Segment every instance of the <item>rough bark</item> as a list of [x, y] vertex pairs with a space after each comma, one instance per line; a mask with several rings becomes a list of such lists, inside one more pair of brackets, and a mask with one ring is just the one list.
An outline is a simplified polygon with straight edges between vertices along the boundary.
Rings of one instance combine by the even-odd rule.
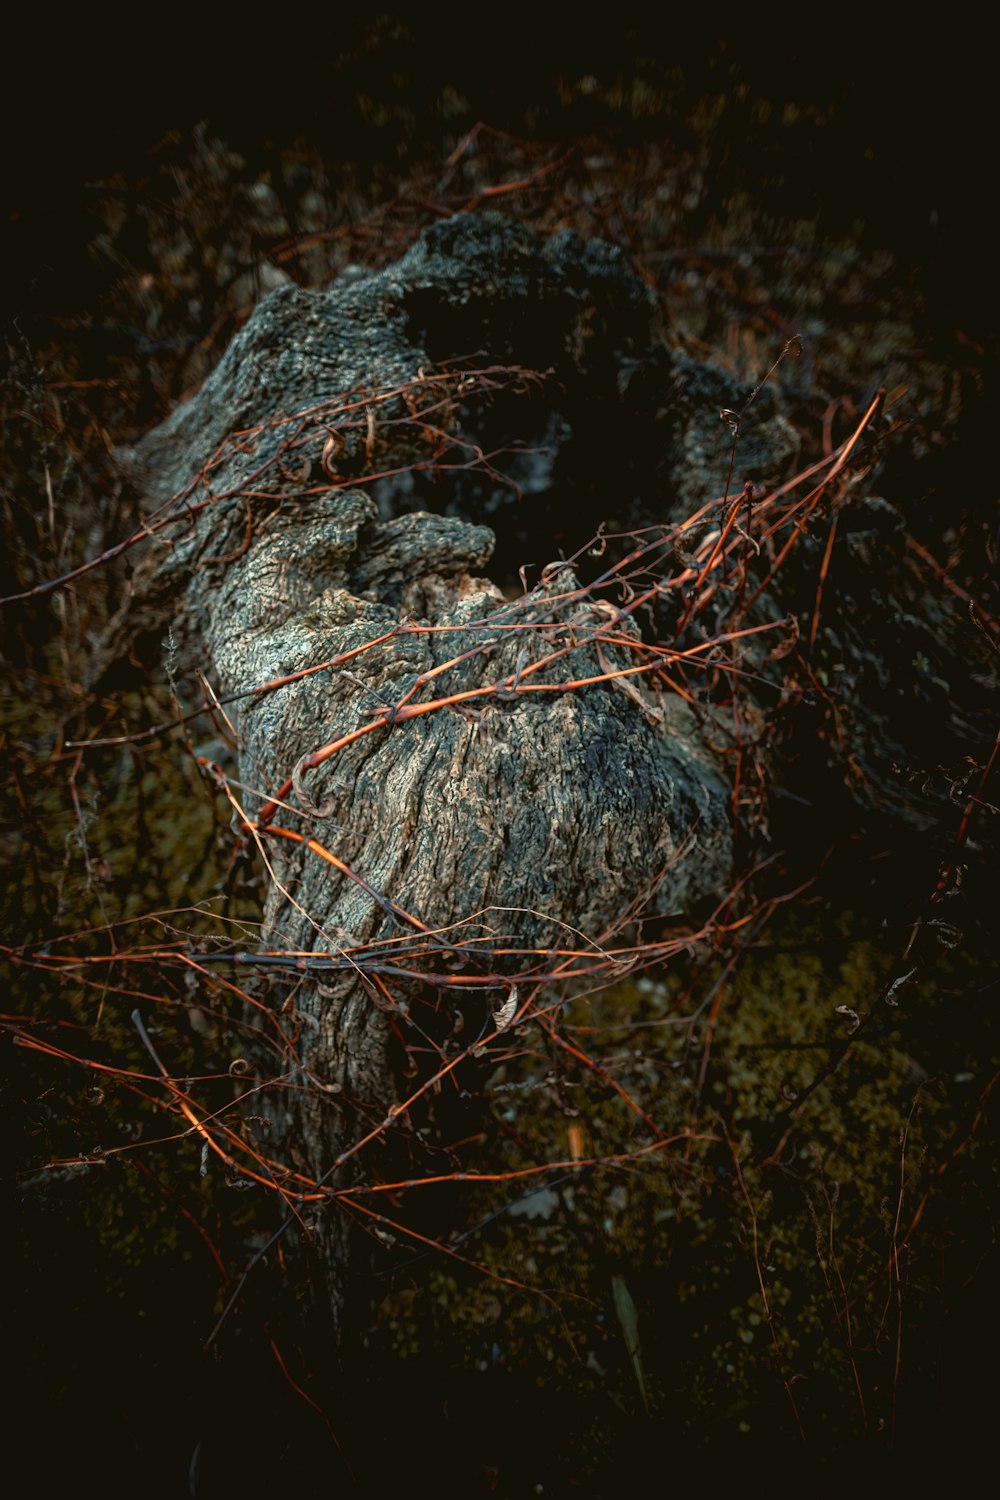
[[[393, 1113], [402, 1096], [392, 1031], [433, 988], [393, 974], [381, 992], [364, 965], [422, 927], [441, 932], [433, 963], [439, 971], [495, 980], [496, 988], [439, 991], [479, 1031], [519, 962], [495, 949], [567, 947], [600, 939], [655, 889], [657, 910], [677, 913], [726, 888], [731, 872], [730, 787], [711, 744], [725, 737], [678, 697], [657, 695], [638, 678], [557, 692], [495, 693], [555, 644], [570, 647], [531, 679], [538, 686], [577, 682], [627, 665], [636, 622], [580, 591], [567, 567], [550, 569], [534, 592], [515, 600], [484, 577], [498, 533], [508, 582], [518, 550], [540, 542], [557, 507], [576, 521], [575, 547], [603, 514], [636, 521], [680, 518], [723, 488], [729, 440], [717, 413], [732, 400], [725, 377], [657, 344], [648, 294], [614, 251], [559, 234], [545, 242], [504, 221], [463, 216], [431, 229], [394, 268], [347, 279], [325, 294], [285, 288], [266, 297], [200, 391], [121, 463], [162, 520], [97, 666], [107, 666], [145, 629], [159, 638], [168, 621], [188, 660], [202, 665], [223, 694], [257, 688], [386, 637], [378, 648], [233, 708], [249, 820], [294, 771], [290, 813], [279, 810], [257, 836], [269, 870], [260, 950], [312, 956], [313, 965], [260, 986], [269, 1005], [295, 1005], [298, 1056], [271, 1060], [292, 1084], [271, 1103], [293, 1163], [309, 1177], [346, 1187], [359, 1162], [339, 1155]], [[903, 694], [947, 691], [925, 664], [961, 658], [967, 637], [928, 596], [916, 563], [881, 542], [900, 533], [898, 512], [871, 496], [851, 499], [837, 591], [827, 589], [815, 658], [829, 683], [834, 726], [858, 794], [891, 797], [886, 681]], [[421, 510], [429, 428], [406, 392], [434, 401], [434, 429], [486, 448], [519, 437], [546, 447], [513, 460], [523, 496], [512, 501], [480, 463], [454, 473], [441, 515]], [[797, 452], [794, 433], [765, 388], [741, 444], [735, 485], [780, 474]], [[754, 606], [752, 621], [775, 621], [790, 607], [808, 623], [824, 536], [803, 539], [792, 567]], [[431, 363], [476, 351], [475, 365], [547, 372], [545, 403], [532, 407], [527, 374], [426, 390]], [[344, 1218], [327, 1209], [314, 1222], [329, 1309], [338, 1317], [347, 1244]], [[795, 709], [810, 690], [771, 661], [772, 636], [743, 648], [749, 724], [755, 684], [770, 682]], [[421, 717], [397, 720], [386, 710], [417, 687], [422, 698], [480, 692]], [[875, 646], [886, 611], [910, 634], [902, 656]], [[318, 840], [352, 875], [274, 831], [276, 822]], [[313, 751], [378, 722], [320, 765], [303, 763]], [[724, 628], [736, 585], [719, 591], [708, 623]], [[365, 472], [402, 471], [362, 489], [350, 481]], [[612, 622], [619, 643], [592, 640]], [[457, 948], [475, 936], [477, 957]]]
[[[586, 947], [626, 920], [651, 890], [659, 912], [681, 912], [727, 887], [732, 869], [729, 783], [714, 749], [726, 733], [675, 695], [606, 674], [630, 662], [637, 621], [577, 586], [569, 567], [548, 568], [536, 589], [514, 598], [484, 576], [498, 534], [505, 582], [546, 538], [558, 513], [577, 547], [608, 514], [628, 522], [680, 519], [724, 488], [729, 443], [717, 411], [732, 400], [726, 378], [657, 342], [648, 294], [614, 251], [562, 235], [543, 242], [503, 220], [461, 216], [430, 229], [394, 268], [344, 279], [328, 294], [284, 288], [264, 300], [201, 391], [120, 461], [157, 514], [157, 528], [97, 664], [97, 673], [146, 631], [161, 640], [164, 626], [223, 693], [240, 693], [338, 657], [341, 664], [234, 705], [244, 812], [250, 824], [289, 776], [292, 789], [253, 834], [269, 868], [260, 950], [277, 958], [258, 996], [290, 1018], [298, 1052], [261, 1059], [283, 1083], [267, 1106], [294, 1169], [337, 1188], [354, 1182], [361, 1158], [341, 1154], [392, 1116], [401, 1096], [392, 1035], [408, 1035], [408, 1009], [432, 996], [480, 1029], [528, 959], [498, 950]], [[821, 744], [841, 745], [855, 795], [892, 805], [892, 703], [885, 691], [947, 698], [972, 631], [929, 594], [892, 504], [843, 489], [838, 587], [826, 589], [816, 655], [834, 725]], [[797, 451], [792, 429], [765, 388], [741, 442], [735, 485], [780, 473]], [[746, 618], [774, 622], [789, 609], [810, 622], [826, 535], [816, 534]], [[808, 720], [807, 687], [771, 659], [773, 636], [741, 646], [748, 733], [759, 683]], [[348, 1248], [344, 1217], [327, 1208], [309, 1224], [322, 1271], [318, 1299], [338, 1322]], [[432, 967], [493, 984], [462, 992], [394, 973], [390, 957], [431, 929]], [[512, 499], [488, 464], [466, 459], [521, 438], [527, 450], [507, 459], [521, 489]], [[439, 481], [443, 444], [455, 443], [440, 515], [423, 509], [430, 439]], [[473, 693], [416, 718], [390, 714], [391, 704]], [[722, 587], [699, 627], [725, 628], [737, 595]], [[532, 675], [533, 692], [511, 691], [524, 669], [556, 646], [563, 652]], [[762, 723], [773, 747], [794, 721], [780, 706]], [[279, 825], [319, 842], [341, 865], [279, 833]], [[432, 363], [476, 353], [438, 385]], [[886, 612], [907, 634], [899, 652], [884, 634]], [[305, 757], [364, 728], [322, 764]], [[537, 691], [597, 676], [607, 679], [568, 691]], [[306, 956], [298, 969], [279, 966], [282, 954]], [[352, 488], [365, 472], [388, 477]]]
[[[512, 601], [482, 576], [494, 544], [491, 531], [454, 516], [387, 514], [361, 489], [332, 489], [319, 461], [330, 423], [305, 415], [294, 424], [298, 447], [280, 454], [292, 417], [352, 390], [400, 387], [419, 379], [433, 343], [554, 370], [577, 414], [593, 409], [593, 390], [619, 392], [623, 367], [644, 357], [651, 335], [648, 296], [613, 252], [562, 235], [542, 249], [530, 234], [491, 220], [461, 220], [432, 230], [397, 267], [322, 295], [284, 289], [267, 297], [202, 390], [122, 462], [149, 500], [190, 519], [157, 539], [104, 649], [110, 660], [136, 631], [170, 622], [176, 639], [227, 695], [294, 673], [413, 623], [352, 663], [245, 701], [233, 714], [240, 739], [239, 778], [249, 819], [298, 765], [290, 801], [300, 812], [272, 818], [319, 840], [365, 882], [360, 884], [305, 847], [264, 830], [258, 837], [270, 867], [260, 949], [329, 958], [330, 967], [273, 981], [264, 991], [275, 1008], [293, 999], [299, 1050], [291, 1083], [271, 1104], [297, 1167], [338, 1187], [350, 1182], [355, 1161], [329, 1176], [339, 1152], [390, 1114], [400, 1097], [390, 1033], [421, 986], [390, 980], [391, 1001], [344, 955], [414, 934], [414, 922], [441, 933], [437, 968], [499, 979], [526, 963], [492, 950], [584, 946], [605, 936], [652, 889], [660, 911], [684, 912], [701, 897], [725, 889], [731, 862], [729, 786], [693, 712], [678, 696], [657, 697], [641, 685], [606, 682], [565, 692], [487, 695], [369, 733], [308, 772], [299, 764], [311, 751], [371, 722], [373, 708], [399, 702], [422, 673], [464, 656], [424, 694], [452, 694], [507, 682], [552, 644], [571, 647], [532, 679], [555, 686], [627, 666], [636, 623], [585, 597], [564, 603], [576, 580], [559, 567], [528, 597]], [[347, 1249], [343, 1219], [327, 1210], [311, 1226], [323, 1253], [328, 1304], [337, 1318]], [[421, 432], [385, 420], [376, 461], [383, 470], [421, 458]], [[496, 989], [443, 992], [477, 1032], [505, 994]], [[367, 459], [356, 431], [337, 446], [338, 474]], [[589, 638], [610, 621], [624, 644], [597, 644]], [[456, 947], [473, 936], [480, 941], [472, 957]]]

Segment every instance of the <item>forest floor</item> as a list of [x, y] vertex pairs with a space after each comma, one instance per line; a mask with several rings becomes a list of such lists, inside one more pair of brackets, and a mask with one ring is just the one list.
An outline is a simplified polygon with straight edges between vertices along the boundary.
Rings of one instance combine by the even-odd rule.
[[[466, 80], [445, 50], [427, 79], [405, 26], [383, 20], [338, 61], [328, 109], [303, 120], [228, 106], [120, 141], [98, 131], [55, 172], [58, 190], [16, 204], [3, 406], [4, 595], [27, 595], [4, 609], [4, 911], [12, 951], [4, 1113], [17, 1198], [19, 1305], [14, 1317], [25, 1424], [63, 1432], [78, 1471], [101, 1471], [112, 1493], [156, 1466], [163, 1494], [229, 1495], [248, 1482], [307, 1486], [326, 1465], [370, 1495], [426, 1471], [443, 1494], [607, 1494], [688, 1457], [704, 1472], [735, 1461], [775, 1470], [898, 1476], [980, 1445], [991, 1409], [975, 1368], [996, 1309], [995, 976], [988, 831], [951, 859], [972, 774], [913, 756], [901, 784], [942, 783], [936, 824], [914, 831], [872, 814], [841, 834], [796, 795], [772, 808], [769, 851], [776, 859], [748, 937], [697, 950], [565, 1009], [564, 1025], [604, 1070], [575, 1072], [538, 1050], [488, 1072], [462, 1167], [482, 1171], [590, 1155], [606, 1165], [556, 1174], [535, 1191], [477, 1187], [401, 1213], [409, 1229], [447, 1242], [448, 1254], [386, 1247], [358, 1293], [356, 1393], [350, 1412], [327, 1410], [295, 1348], [276, 1336], [280, 1264], [252, 1284], [206, 1355], [203, 1348], [268, 1225], [256, 1196], [211, 1175], [154, 1100], [101, 1081], [94, 1069], [137, 1067], [143, 1058], [123, 999], [59, 981], [24, 960], [96, 930], [185, 933], [227, 879], [227, 825], [181, 745], [86, 757], [66, 743], [175, 713], [170, 641], [108, 701], [83, 689], [87, 654], [129, 574], [127, 558], [49, 594], [30, 590], [105, 553], [136, 524], [138, 499], [123, 493], [111, 459], [202, 382], [262, 295], [282, 284], [327, 288], [354, 266], [385, 266], [443, 215], [487, 208], [529, 222], [542, 236], [567, 226], [618, 245], [654, 295], [667, 342], [732, 374], [734, 408], [793, 338], [803, 346], [776, 381], [807, 458], [842, 440], [880, 387], [902, 422], [884, 477], [930, 560], [927, 580], [997, 616], [990, 424], [997, 348], [975, 286], [957, 284], [955, 243], [965, 229], [942, 166], [889, 179], [883, 115], [869, 125], [846, 90], [756, 74], [718, 52], [696, 78], [650, 54], [551, 58], [513, 92]], [[890, 982], [950, 858], [965, 874], [935, 948], [904, 996], [821, 1083], [824, 1062]], [[178, 996], [168, 1034], [186, 1073], [227, 1074], [234, 1036]], [[644, 1111], [696, 1127], [712, 1140], [652, 1167], [607, 1075]], [[816, 1086], [780, 1164], [756, 1150], [759, 1124]], [[259, 893], [252, 880], [229, 895], [228, 917], [251, 923]], [[50, 1052], [8, 1045], [27, 1028]]]

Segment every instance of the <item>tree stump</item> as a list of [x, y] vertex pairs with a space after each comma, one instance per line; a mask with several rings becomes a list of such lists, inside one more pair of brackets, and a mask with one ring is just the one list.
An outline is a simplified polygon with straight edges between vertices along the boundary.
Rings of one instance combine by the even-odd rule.
[[[643, 910], [679, 915], [728, 887], [732, 855], [730, 788], [700, 712], [658, 682], [626, 588], [615, 600], [581, 586], [570, 564], [547, 566], [535, 587], [504, 591], [486, 578], [494, 533], [466, 519], [400, 508], [397, 476], [446, 466], [452, 440], [458, 474], [490, 479], [490, 461], [469, 434], [469, 415], [545, 379], [557, 391], [563, 443], [603, 401], [609, 410], [638, 368], [656, 367], [649, 297], [616, 252], [561, 234], [545, 243], [504, 221], [463, 217], [430, 229], [398, 265], [315, 294], [284, 288], [262, 302], [204, 387], [121, 463], [164, 520], [104, 649], [109, 662], [139, 633], [170, 627], [185, 659], [206, 671], [222, 695], [264, 688], [229, 710], [239, 743], [239, 767], [227, 766], [238, 824], [267, 864], [260, 951], [247, 955], [284, 1037], [258, 1063], [276, 1082], [263, 1106], [286, 1150], [287, 1186], [319, 1251], [319, 1296], [339, 1323], [349, 1234], [336, 1202], [310, 1205], [359, 1181], [361, 1140], [419, 1126], [419, 1107], [400, 1112], [422, 1080], [400, 1077], [406, 1047], [453, 1010], [473, 1042], [516, 1020], [573, 952], [618, 971], [605, 946]], [[448, 1066], [429, 1046], [425, 1073]]]

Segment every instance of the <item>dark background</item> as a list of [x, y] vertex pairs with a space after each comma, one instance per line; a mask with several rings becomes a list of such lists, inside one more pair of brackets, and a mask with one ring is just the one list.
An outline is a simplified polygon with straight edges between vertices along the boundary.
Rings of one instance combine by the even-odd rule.
[[[916, 267], [942, 320], [991, 330], [996, 306], [989, 225], [993, 146], [992, 65], [984, 40], [968, 22], [931, 31], [881, 15], [807, 28], [749, 10], [722, 19], [668, 18], [616, 26], [514, 5], [493, 19], [467, 8], [436, 8], [434, 19], [382, 15], [374, 20], [338, 11], [328, 21], [260, 29], [235, 25], [223, 40], [202, 33], [129, 39], [78, 19], [10, 47], [5, 95], [6, 195], [15, 236], [4, 291], [14, 299], [67, 296], [78, 273], [78, 235], [90, 182], [115, 171], [136, 175], [163, 134], [206, 118], [221, 138], [258, 163], [275, 143], [303, 136], [330, 159], [351, 160], [362, 175], [372, 163], [416, 159], [479, 119], [514, 133], [557, 140], [610, 131], [620, 140], [662, 137], [683, 144], [699, 100], [749, 86], [747, 116], [729, 113], [715, 156], [719, 197], [740, 188], [751, 190], [763, 211], [787, 219], [814, 216], [826, 235], [857, 229], [865, 243], [887, 245]], [[586, 75], [627, 83], [639, 73], [664, 87], [670, 104], [655, 114], [631, 115], [627, 102], [567, 98], [567, 85]], [[748, 104], [762, 98], [779, 106], [766, 128], [751, 126]], [[786, 101], [812, 108], [811, 119], [783, 129], [779, 108]], [[441, 96], [450, 87], [468, 103], [442, 126]], [[362, 97], [386, 104], [390, 118], [377, 125], [358, 108]]]

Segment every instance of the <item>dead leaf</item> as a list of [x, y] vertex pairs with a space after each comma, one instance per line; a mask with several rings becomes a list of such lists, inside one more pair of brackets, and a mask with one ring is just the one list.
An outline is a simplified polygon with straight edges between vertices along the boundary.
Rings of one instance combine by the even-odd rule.
[[518, 1003], [518, 990], [516, 986], [512, 988], [508, 998], [498, 1011], [494, 1012], [492, 1018], [498, 1033], [503, 1032], [510, 1024], [516, 1012]]

